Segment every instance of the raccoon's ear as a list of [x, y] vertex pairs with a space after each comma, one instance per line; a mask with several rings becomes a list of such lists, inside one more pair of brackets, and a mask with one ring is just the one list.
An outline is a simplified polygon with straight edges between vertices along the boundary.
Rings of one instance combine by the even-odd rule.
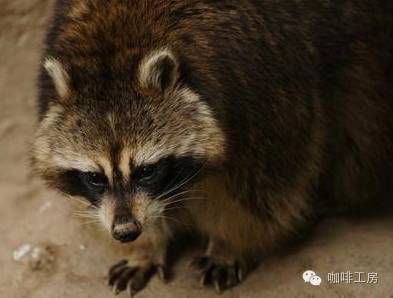
[[177, 81], [179, 76], [178, 69], [178, 63], [175, 57], [169, 49], [165, 48], [153, 52], [144, 58], [141, 63], [139, 67], [139, 81], [143, 89], [152, 90], [163, 92], [170, 90], [174, 87]]
[[60, 63], [57, 59], [50, 57], [45, 59], [44, 66], [48, 74], [52, 80], [55, 88], [58, 94], [61, 99], [65, 99], [69, 97], [70, 93], [70, 82], [68, 74], [61, 62]]

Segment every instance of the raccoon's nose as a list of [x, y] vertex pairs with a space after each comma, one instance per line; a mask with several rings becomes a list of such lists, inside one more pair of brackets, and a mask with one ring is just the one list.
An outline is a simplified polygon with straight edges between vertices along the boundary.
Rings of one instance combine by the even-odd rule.
[[129, 221], [131, 222], [126, 222], [114, 224], [112, 228], [112, 235], [115, 239], [120, 241], [124, 243], [127, 242], [133, 241], [138, 238], [138, 237], [141, 233], [141, 230], [138, 224], [134, 221]]

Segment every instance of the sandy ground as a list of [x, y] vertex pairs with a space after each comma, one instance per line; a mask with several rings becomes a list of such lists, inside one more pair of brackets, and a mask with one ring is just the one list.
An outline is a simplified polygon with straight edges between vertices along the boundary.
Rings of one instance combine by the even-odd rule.
[[[46, 0], [0, 0], [0, 290], [0, 297], [113, 297], [105, 282], [107, 268], [126, 254], [126, 248], [117, 245], [106, 235], [92, 225], [84, 225], [82, 220], [72, 217], [72, 211], [81, 207], [44, 188], [40, 181], [31, 177], [26, 157], [29, 143], [35, 127], [35, 86], [37, 67], [45, 29], [53, 2]], [[299, 247], [284, 255], [270, 257], [238, 287], [221, 295], [221, 297], [393, 297], [393, 260], [391, 247], [393, 247], [393, 219], [388, 215], [365, 219], [329, 219], [317, 226], [309, 239]], [[165, 286], [155, 277], [139, 297], [218, 297], [212, 290], [200, 288], [195, 275], [188, 267], [190, 252], [175, 265], [173, 280]], [[363, 279], [371, 272], [378, 272], [378, 283], [330, 284], [327, 279], [328, 273], [333, 272], [364, 272]], [[323, 279], [320, 287], [302, 282], [302, 272], [307, 269], [312, 269]], [[24, 243], [32, 247], [27, 254], [18, 261], [14, 260], [13, 252]], [[49, 248], [40, 263], [36, 262], [37, 248]]]

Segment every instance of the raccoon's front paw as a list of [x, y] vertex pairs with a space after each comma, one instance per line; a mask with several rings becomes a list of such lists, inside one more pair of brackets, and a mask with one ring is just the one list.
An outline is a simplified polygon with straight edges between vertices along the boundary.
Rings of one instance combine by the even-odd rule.
[[168, 278], [168, 274], [165, 266], [161, 265], [157, 265], [152, 263], [136, 264], [129, 264], [127, 260], [122, 260], [116, 264], [111, 267], [109, 271], [109, 278], [108, 283], [113, 289], [113, 290], [116, 295], [122, 291], [126, 290], [132, 298], [136, 293], [144, 288], [154, 273], [156, 273], [159, 275], [160, 279], [166, 282]]
[[204, 256], [194, 259], [191, 263], [193, 267], [198, 269], [202, 275], [201, 280], [201, 285], [205, 287], [213, 285], [217, 292], [220, 293], [224, 290], [233, 287], [242, 281], [245, 270], [245, 267], [241, 263], [236, 261], [226, 262], [222, 260], [215, 258], [212, 256]]

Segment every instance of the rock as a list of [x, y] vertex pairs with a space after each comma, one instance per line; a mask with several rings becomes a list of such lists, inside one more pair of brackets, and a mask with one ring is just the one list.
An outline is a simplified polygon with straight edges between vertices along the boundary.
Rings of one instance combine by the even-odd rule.
[[31, 256], [29, 264], [31, 269], [35, 271], [36, 270], [42, 270], [51, 267], [55, 260], [55, 255], [53, 249], [49, 246], [36, 246], [32, 251], [30, 256]]
[[24, 244], [20, 246], [15, 250], [13, 252], [13, 258], [15, 261], [19, 261], [28, 254], [31, 250], [31, 244]]
[[39, 270], [50, 269], [55, 261], [55, 256], [54, 249], [49, 245], [37, 245], [33, 246], [27, 243], [20, 246], [13, 252], [13, 259], [16, 261], [28, 266], [31, 270], [35, 271]]

